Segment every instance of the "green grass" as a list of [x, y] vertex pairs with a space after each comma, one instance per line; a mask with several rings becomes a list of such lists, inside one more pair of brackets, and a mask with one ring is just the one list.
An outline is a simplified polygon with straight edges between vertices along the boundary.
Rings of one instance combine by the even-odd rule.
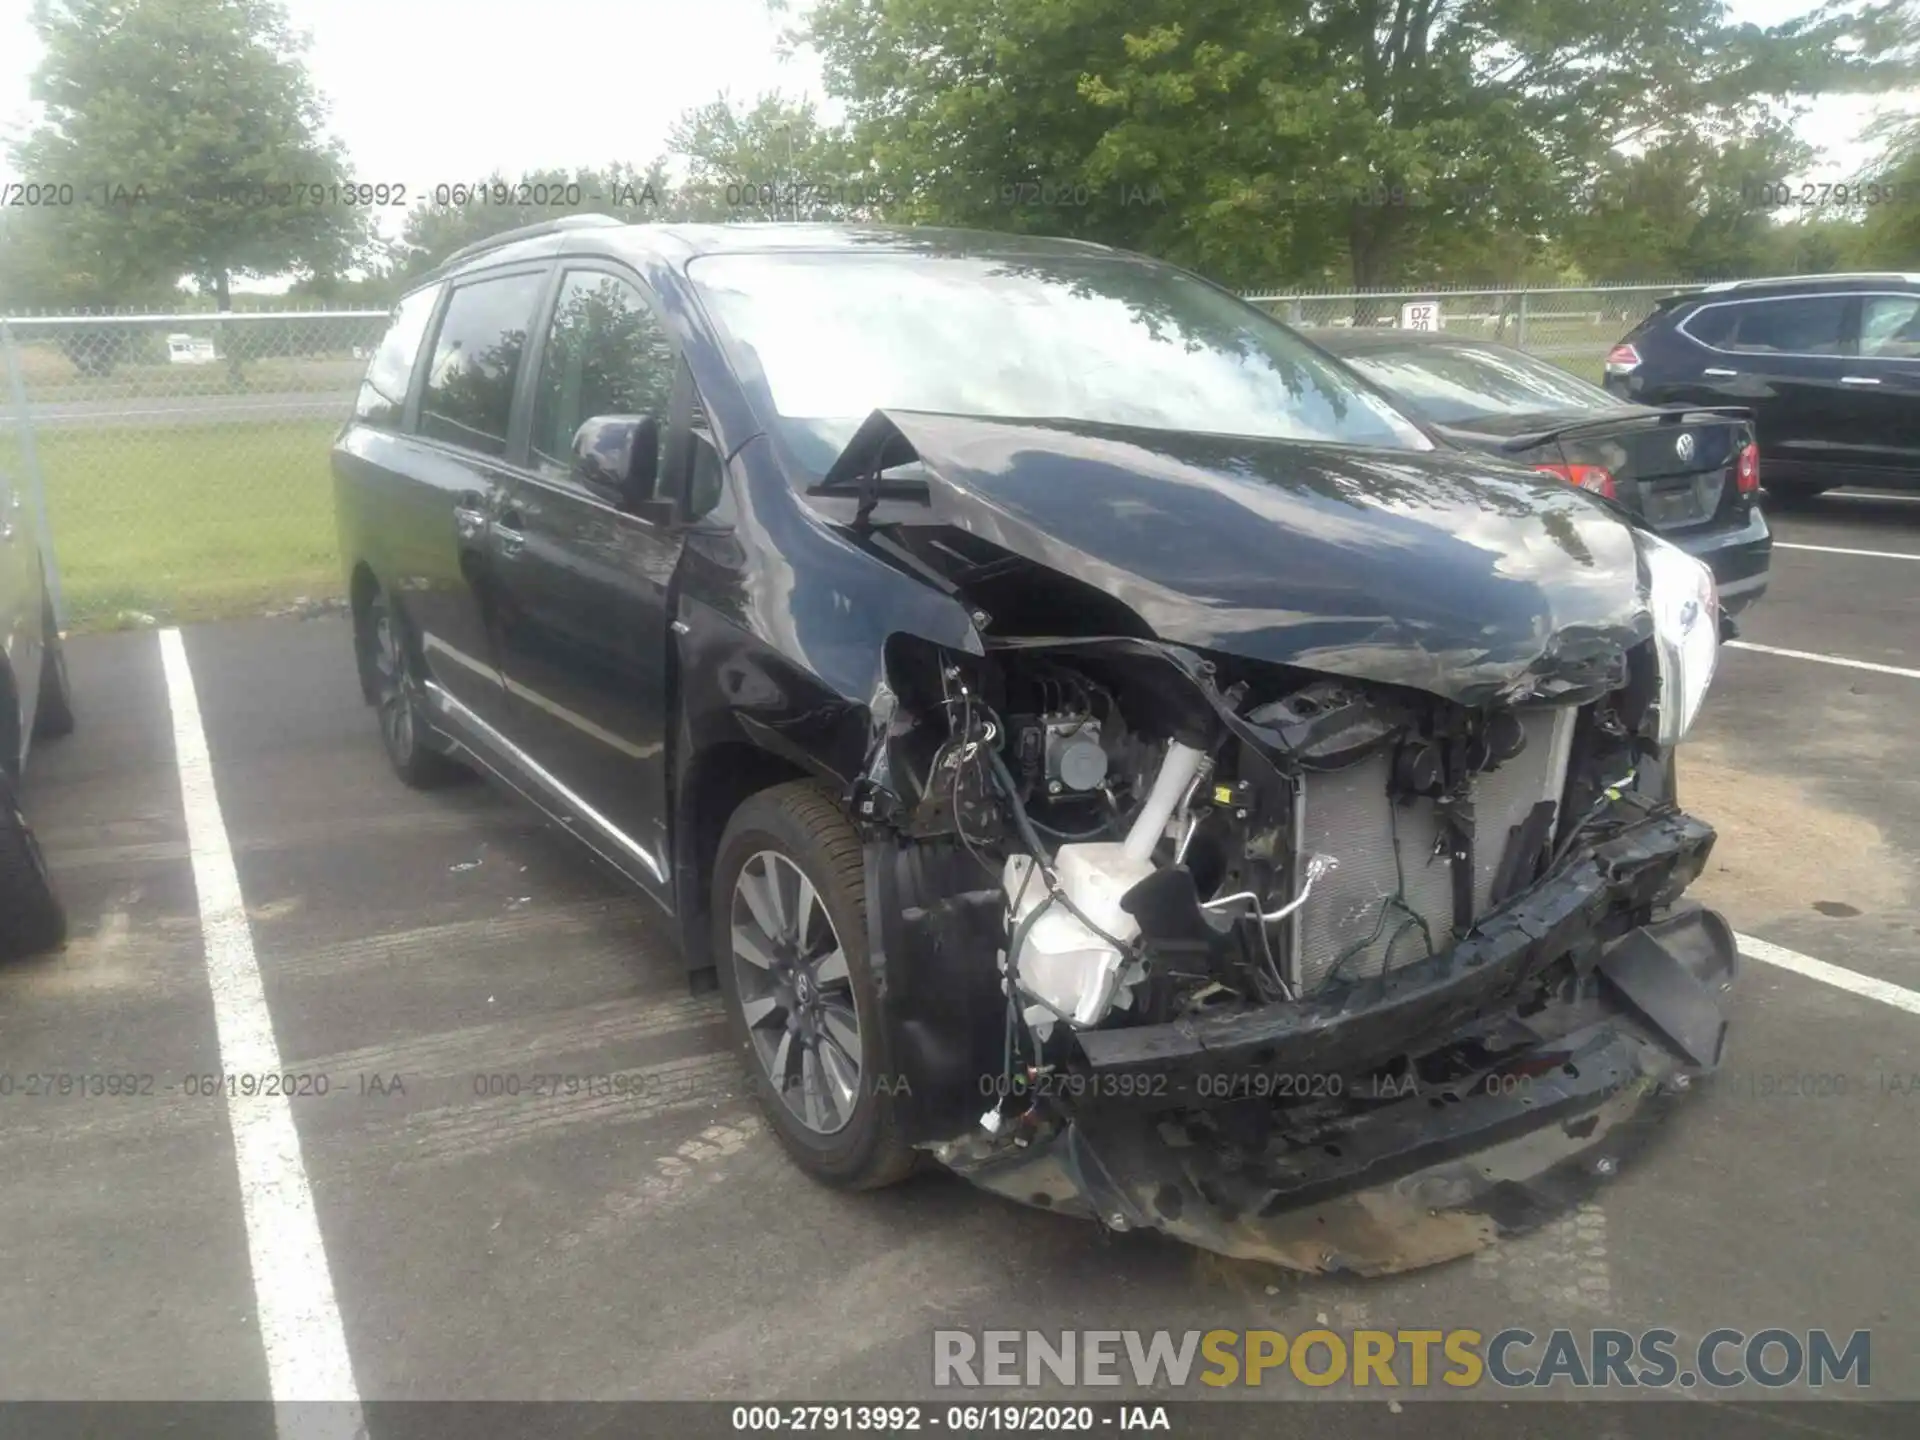
[[39, 429], [35, 442], [47, 487], [49, 518], [71, 628], [105, 628], [131, 623], [135, 612], [174, 622], [251, 614], [300, 597], [333, 597], [341, 593], [328, 451], [337, 423], [288, 421], [273, 423], [86, 430]]
[[186, 395], [230, 395], [351, 391], [365, 372], [367, 361], [346, 355], [317, 356], [244, 358], [237, 385], [226, 360], [193, 366], [121, 361], [105, 376], [83, 374], [59, 350], [43, 345], [20, 347], [17, 353], [24, 384], [35, 403], [60, 403]]

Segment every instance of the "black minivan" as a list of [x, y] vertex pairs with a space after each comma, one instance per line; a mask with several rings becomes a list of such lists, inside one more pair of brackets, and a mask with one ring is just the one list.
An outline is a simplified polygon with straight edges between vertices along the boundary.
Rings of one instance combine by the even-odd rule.
[[1802, 276], [1728, 282], [1665, 300], [1607, 356], [1604, 384], [1616, 395], [1647, 405], [1729, 405], [1749, 408], [1755, 415], [1768, 495], [1789, 500], [1845, 486], [1891, 489], [1920, 489], [1920, 274], [1885, 273]]
[[1721, 1052], [1735, 943], [1724, 919], [1679, 897], [1705, 865], [1715, 832], [1677, 807], [1670, 757], [1703, 705], [1718, 660], [1720, 602], [1708, 567], [1594, 495], [1523, 466], [1446, 446], [1357, 373], [1227, 291], [1172, 266], [1084, 242], [948, 230], [809, 226], [634, 226], [574, 216], [462, 251], [402, 297], [331, 457], [361, 683], [395, 771], [417, 787], [481, 769], [517, 790], [676, 918], [689, 976], [721, 988], [735, 1045], [771, 1127], [802, 1169], [840, 1187], [879, 1187], [933, 1162], [1018, 1201], [1310, 1270], [1388, 1270], [1459, 1254], [1551, 1215], [1614, 1168]]

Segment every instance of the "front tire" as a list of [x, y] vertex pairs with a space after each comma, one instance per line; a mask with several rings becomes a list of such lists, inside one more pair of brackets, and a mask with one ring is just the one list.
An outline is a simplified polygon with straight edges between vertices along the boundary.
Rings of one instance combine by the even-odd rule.
[[64, 909], [54, 891], [43, 856], [15, 796], [12, 782], [0, 771], [0, 959], [11, 960], [59, 948], [66, 940], [67, 922]]
[[866, 919], [860, 841], [830, 791], [818, 782], [801, 780], [755, 794], [736, 811], [722, 836], [712, 878], [713, 943], [733, 1036], [763, 1111], [793, 1161], [811, 1176], [842, 1189], [873, 1189], [899, 1182], [914, 1169], [915, 1152], [902, 1141], [889, 1078], [890, 1050], [866, 951]]
[[444, 753], [425, 712], [424, 691], [401, 618], [392, 608], [384, 591], [374, 591], [356, 623], [356, 641], [360, 648], [362, 673], [379, 717], [382, 743], [391, 767], [404, 783], [415, 789], [434, 789], [465, 779], [472, 773]]

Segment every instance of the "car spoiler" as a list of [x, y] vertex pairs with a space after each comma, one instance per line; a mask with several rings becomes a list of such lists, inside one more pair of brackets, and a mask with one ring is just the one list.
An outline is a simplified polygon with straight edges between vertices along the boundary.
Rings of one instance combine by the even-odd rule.
[[1635, 419], [1654, 424], [1684, 424], [1691, 417], [1736, 419], [1751, 423], [1754, 417], [1751, 408], [1734, 406], [1661, 406], [1657, 414], [1649, 416], [1623, 417], [1618, 415], [1588, 419], [1514, 437], [1501, 443], [1500, 450], [1505, 453], [1518, 453], [1565, 437], [1570, 434], [1599, 429], [1607, 429], [1631, 423]]

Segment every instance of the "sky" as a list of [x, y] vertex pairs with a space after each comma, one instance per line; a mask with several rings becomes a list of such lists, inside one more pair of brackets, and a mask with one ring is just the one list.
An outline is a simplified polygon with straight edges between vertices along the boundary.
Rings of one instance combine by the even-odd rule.
[[[838, 107], [826, 101], [817, 58], [804, 51], [784, 60], [778, 52], [780, 34], [792, 21], [762, 0], [351, 0], [284, 0], [294, 26], [310, 34], [309, 71], [330, 105], [329, 128], [346, 144], [357, 181], [405, 184], [412, 195], [436, 186], [548, 166], [603, 165], [619, 159], [642, 165], [663, 150], [670, 125], [683, 111], [726, 92], [743, 101], [770, 90], [815, 98], [826, 118], [838, 118]], [[21, 134], [35, 119], [28, 86], [40, 49], [27, 20], [32, 0], [0, 0], [0, 142]], [[1802, 122], [1802, 135], [1825, 153], [1808, 179], [1852, 180], [1875, 152], [1859, 138], [1875, 104], [1851, 96], [1820, 101]], [[1810, 0], [1736, 0], [1728, 7], [1734, 20], [1769, 25], [1810, 10]], [[0, 181], [19, 177], [0, 152]], [[394, 233], [398, 211], [381, 228]]]

